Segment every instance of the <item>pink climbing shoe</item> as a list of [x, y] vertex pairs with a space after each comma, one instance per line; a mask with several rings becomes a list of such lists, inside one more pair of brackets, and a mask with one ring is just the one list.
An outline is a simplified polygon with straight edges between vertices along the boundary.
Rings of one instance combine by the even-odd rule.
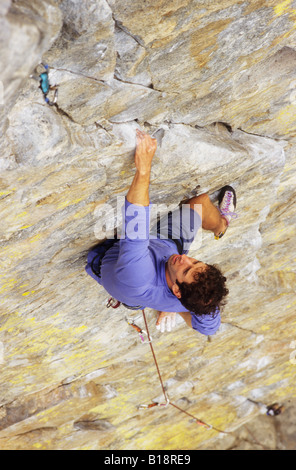
[[217, 236], [215, 235], [216, 240], [220, 239], [225, 233], [229, 225], [232, 218], [237, 218], [238, 216], [234, 211], [236, 207], [236, 193], [233, 187], [226, 185], [221, 189], [219, 194], [218, 201], [219, 206], [218, 208], [220, 212], [222, 217], [226, 220], [227, 225], [226, 229], [222, 232], [220, 232]]

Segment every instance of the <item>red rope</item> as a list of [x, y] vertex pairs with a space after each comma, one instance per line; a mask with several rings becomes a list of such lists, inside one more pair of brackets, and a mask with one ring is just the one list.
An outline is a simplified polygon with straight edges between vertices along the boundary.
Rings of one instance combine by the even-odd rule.
[[216, 428], [202, 421], [178, 406], [171, 402], [170, 402], [168, 397], [166, 393], [162, 378], [160, 372], [158, 364], [152, 343], [150, 335], [146, 317], [144, 309], [142, 311], [146, 329], [147, 334], [151, 350], [153, 356], [159, 379], [162, 389], [166, 402], [175, 408], [194, 419], [196, 423], [206, 428], [207, 429], [212, 429], [225, 434], [229, 434], [229, 433]]
[[169, 401], [166, 393], [164, 385], [162, 379], [157, 361], [151, 339], [145, 314], [144, 309], [142, 311], [144, 319], [146, 329], [149, 342], [151, 350], [154, 360], [155, 364], [158, 374], [160, 382], [162, 389], [166, 402], [168, 402]]

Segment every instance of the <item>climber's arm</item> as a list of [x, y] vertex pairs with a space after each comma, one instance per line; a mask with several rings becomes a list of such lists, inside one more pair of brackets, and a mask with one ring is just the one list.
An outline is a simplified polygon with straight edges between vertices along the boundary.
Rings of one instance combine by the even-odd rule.
[[190, 312], [179, 312], [179, 314], [183, 319], [187, 325], [188, 327], [192, 328], [192, 321]]
[[190, 312], [170, 312], [160, 311], [156, 322], [156, 328], [161, 330], [161, 332], [167, 331], [171, 331], [171, 329], [175, 326], [175, 322], [176, 314], [178, 313], [183, 319], [190, 328], [192, 328], [191, 317], [191, 316]]
[[126, 197], [128, 202], [138, 205], [149, 206], [149, 189], [152, 160], [156, 150], [157, 145], [157, 141], [149, 136], [149, 135], [137, 130], [137, 144], [135, 154], [135, 159], [136, 173]]
[[125, 201], [123, 218], [124, 222], [123, 227], [123, 231], [120, 238], [120, 250], [116, 265], [116, 275], [119, 281], [127, 287], [132, 288], [134, 295], [141, 296], [145, 293], [149, 277], [154, 278], [155, 271], [149, 249], [149, 222], [150, 218], [149, 191], [150, 175], [153, 157], [156, 150], [156, 140], [141, 131], [137, 130], [137, 144], [135, 154], [135, 159], [136, 173], [133, 180]]
[[[221, 320], [220, 312], [218, 308], [214, 315], [203, 315], [199, 316], [192, 313], [188, 311], [186, 312], [178, 312], [185, 322], [187, 326], [195, 330], [204, 335], [210, 336], [216, 333], [220, 326]], [[157, 327], [161, 329], [161, 331], [170, 331], [171, 326], [173, 326], [174, 321], [176, 313], [172, 312], [159, 312], [158, 318], [156, 324]], [[168, 330], [167, 323], [170, 325]]]

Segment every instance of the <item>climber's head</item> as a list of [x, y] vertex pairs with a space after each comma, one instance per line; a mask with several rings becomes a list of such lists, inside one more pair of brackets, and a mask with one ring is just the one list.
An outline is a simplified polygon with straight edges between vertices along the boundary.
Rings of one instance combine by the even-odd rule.
[[167, 262], [166, 273], [168, 285], [173, 293], [187, 310], [196, 314], [211, 314], [221, 307], [225, 303], [224, 300], [228, 292], [226, 285], [226, 279], [223, 275], [218, 267], [214, 265], [209, 265], [185, 255], [172, 255]]

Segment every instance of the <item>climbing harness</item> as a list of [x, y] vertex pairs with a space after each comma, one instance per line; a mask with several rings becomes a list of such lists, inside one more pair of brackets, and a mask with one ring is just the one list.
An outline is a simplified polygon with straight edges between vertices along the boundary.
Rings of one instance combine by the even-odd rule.
[[128, 305], [118, 301], [112, 297], [109, 297], [106, 303], [107, 308], [111, 307], [114, 308], [118, 308], [121, 304], [126, 308], [130, 310], [139, 310], [143, 308], [142, 306], [128, 306]]
[[[31, 75], [31, 78], [37, 79], [39, 80], [39, 86], [43, 94], [44, 99], [46, 103], [50, 106], [54, 106], [57, 102], [58, 92], [58, 87], [57, 85], [51, 86], [49, 80], [48, 71], [49, 73], [49, 66], [46, 64], [39, 64], [41, 65], [37, 67], [36, 71], [38, 75], [38, 79], [34, 75]], [[53, 93], [53, 98], [51, 101], [48, 96], [52, 91]], [[40, 67], [42, 67], [41, 71]], [[40, 73], [37, 72], [39, 71]]]
[[[171, 402], [169, 398], [165, 389], [160, 371], [154, 350], [152, 342], [152, 338], [150, 335], [144, 308], [140, 307], [135, 309], [141, 309], [145, 325], [146, 331], [142, 329], [133, 322], [126, 317], [127, 323], [133, 327], [141, 337], [142, 343], [149, 343], [151, 351], [157, 371], [160, 383], [164, 397], [166, 403], [153, 402], [149, 404], [142, 404], [138, 406], [138, 409], [150, 409], [156, 407], [167, 407], [170, 405], [174, 407], [174, 408], [192, 418], [195, 422], [197, 424], [203, 427], [208, 430], [214, 430], [217, 432], [225, 434], [232, 434], [229, 432], [220, 430], [194, 416], [178, 406]], [[112, 297], [107, 300], [107, 307], [117, 308], [122, 304]], [[147, 334], [148, 341], [145, 342], [144, 339], [143, 334]], [[127, 308], [133, 308], [128, 306], [127, 306]]]

